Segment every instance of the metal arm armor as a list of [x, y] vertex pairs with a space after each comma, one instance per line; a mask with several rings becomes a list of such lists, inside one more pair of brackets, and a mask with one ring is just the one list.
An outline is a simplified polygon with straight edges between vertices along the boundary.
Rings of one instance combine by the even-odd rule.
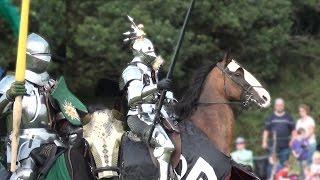
[[129, 66], [125, 69], [124, 70], [122, 74], [122, 78], [120, 82], [120, 90], [125, 90], [124, 88], [128, 87], [129, 83], [134, 80], [142, 80], [142, 74], [143, 74], [141, 70], [136, 66], [131, 65]]
[[7, 99], [6, 94], [7, 90], [9, 90], [11, 85], [15, 80], [14, 76], [10, 75], [8, 75], [4, 77], [0, 82], [0, 115], [4, 112], [6, 108], [11, 102]]
[[129, 66], [123, 71], [122, 76], [122, 82], [120, 85], [120, 89], [124, 90], [126, 86], [127, 88], [127, 94], [128, 104], [129, 106], [133, 106], [138, 103], [142, 102], [143, 98], [144, 98], [156, 92], [157, 90], [157, 86], [156, 84], [147, 86], [144, 85], [143, 80], [143, 72], [136, 66], [131, 65], [133, 66]]

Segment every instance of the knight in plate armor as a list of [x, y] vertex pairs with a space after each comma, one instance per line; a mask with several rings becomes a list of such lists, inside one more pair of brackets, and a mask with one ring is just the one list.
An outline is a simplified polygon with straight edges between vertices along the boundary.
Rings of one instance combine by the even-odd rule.
[[[58, 82], [50, 78], [47, 69], [51, 61], [50, 47], [46, 40], [37, 34], [31, 33], [27, 39], [27, 66], [25, 76], [25, 82], [16, 82], [13, 75], [6, 75], [0, 82], [0, 119], [6, 119], [8, 136], [6, 146], [6, 154], [7, 163], [11, 163], [11, 149], [9, 132], [11, 131], [13, 102], [16, 96], [23, 96], [22, 105], [22, 115], [20, 129], [20, 137], [17, 161], [18, 169], [11, 175], [10, 179], [14, 180], [19, 179], [35, 179], [39, 178], [40, 172], [43, 173], [43, 166], [46, 166], [45, 162], [49, 159], [60, 153], [66, 147], [72, 145], [76, 146], [79, 141], [82, 137], [82, 130], [80, 118], [78, 112], [86, 112], [86, 109], [82, 107], [80, 103], [81, 109], [74, 105], [74, 101], [69, 102], [67, 98], [60, 97], [68, 94], [62, 77]], [[65, 102], [60, 100], [65, 99]], [[65, 92], [63, 95], [61, 92]]]
[[[171, 155], [175, 148], [162, 124], [157, 124], [152, 132], [152, 126], [155, 120], [156, 104], [159, 99], [159, 90], [170, 90], [171, 81], [167, 79], [158, 80], [159, 69], [163, 62], [162, 57], [156, 55], [152, 42], [146, 38], [146, 34], [143, 30], [143, 25], [136, 25], [131, 17], [127, 16], [131, 22], [132, 33], [129, 31], [123, 34], [129, 37], [123, 41], [132, 41], [132, 49], [134, 57], [133, 59], [124, 70], [122, 74], [122, 78], [120, 84], [120, 89], [126, 93], [128, 108], [129, 109], [126, 117], [128, 125], [131, 131], [136, 135], [144, 142], [154, 148], [154, 153], [153, 153], [159, 164], [160, 180], [168, 180], [168, 175], [169, 165]], [[173, 92], [167, 91], [165, 101], [165, 105], [161, 110], [161, 118], [170, 119], [174, 122], [175, 116], [170, 107], [176, 101], [173, 96]]]

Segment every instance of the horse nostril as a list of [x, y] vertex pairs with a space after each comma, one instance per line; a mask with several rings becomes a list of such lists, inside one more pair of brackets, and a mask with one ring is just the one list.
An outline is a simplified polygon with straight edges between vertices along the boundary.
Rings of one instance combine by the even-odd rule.
[[263, 95], [262, 97], [266, 102], [268, 100], [267, 97]]

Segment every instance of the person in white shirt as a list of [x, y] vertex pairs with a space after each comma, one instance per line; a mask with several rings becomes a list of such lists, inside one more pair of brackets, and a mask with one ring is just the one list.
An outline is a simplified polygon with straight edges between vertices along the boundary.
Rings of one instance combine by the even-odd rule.
[[305, 180], [316, 180], [320, 179], [320, 152], [318, 152], [316, 151], [313, 155], [312, 161], [313, 161], [311, 165], [305, 168], [305, 172], [306, 176]]
[[300, 128], [304, 129], [306, 133], [306, 139], [307, 137], [309, 144], [308, 157], [307, 161], [309, 165], [310, 164], [312, 163], [312, 158], [313, 154], [316, 150], [317, 142], [316, 144], [315, 129], [315, 123], [314, 119], [310, 116], [310, 110], [309, 106], [305, 105], [306, 104], [302, 104], [299, 106], [299, 110], [300, 120], [299, 118], [296, 124], [296, 130]]
[[251, 150], [247, 150], [246, 148], [245, 139], [242, 137], [238, 137], [236, 140], [236, 151], [232, 152], [231, 155], [232, 159], [236, 162], [244, 165], [248, 165], [252, 167], [253, 167], [253, 154]]

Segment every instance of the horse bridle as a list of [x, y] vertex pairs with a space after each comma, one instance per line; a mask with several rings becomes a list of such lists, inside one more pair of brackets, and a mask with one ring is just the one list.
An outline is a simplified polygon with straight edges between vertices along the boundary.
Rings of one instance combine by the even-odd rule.
[[253, 93], [250, 92], [250, 90], [257, 86], [253, 86], [249, 84], [248, 83], [247, 87], [237, 81], [228, 73], [232, 72], [226, 68], [223, 68], [220, 64], [216, 63], [215, 67], [219, 68], [223, 74], [224, 76], [224, 91], [227, 96], [226, 81], [226, 76], [232, 80], [235, 83], [240, 86], [243, 90], [241, 97], [242, 98], [238, 101], [234, 100], [235, 101], [206, 101], [204, 102], [200, 101], [196, 104], [199, 105], [208, 106], [212, 105], [225, 104], [230, 104], [239, 105], [243, 107], [247, 107], [251, 104], [250, 103], [255, 101], [253, 98]]

